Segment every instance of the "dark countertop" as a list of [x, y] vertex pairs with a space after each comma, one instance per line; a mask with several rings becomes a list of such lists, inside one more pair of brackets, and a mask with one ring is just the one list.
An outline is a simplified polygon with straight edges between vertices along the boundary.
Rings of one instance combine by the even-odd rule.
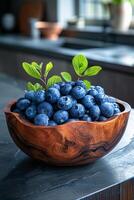
[[134, 177], [134, 111], [132, 110], [128, 124], [127, 128], [122, 139], [114, 149], [113, 151], [103, 158], [92, 164], [83, 166], [75, 167], [59, 167], [49, 166], [39, 162], [33, 160], [26, 156], [23, 152], [18, 149], [11, 139], [9, 135], [4, 116], [3, 112], [3, 108], [9, 100], [20, 97], [23, 93], [23, 82], [16, 81], [16, 80], [1, 74], [0, 77], [0, 89], [1, 93], [0, 98], [0, 162], [0, 199], [3, 200], [73, 200], [80, 199], [85, 196], [90, 196], [94, 193], [96, 193], [101, 190], [111, 187], [127, 180]]
[[[109, 69], [114, 70], [130, 73], [134, 73], [134, 47], [132, 47], [124, 45], [119, 45], [109, 44], [112, 46], [101, 48], [95, 49], [78, 50], [74, 50], [61, 47], [60, 46], [61, 43], [67, 40], [68, 41], [84, 41], [82, 42], [87, 43], [91, 42], [89, 40], [85, 40], [66, 38], [61, 38], [57, 41], [50, 41], [43, 39], [32, 39], [27, 37], [8, 35], [2, 36], [1, 34], [0, 39], [0, 48], [3, 49], [13, 50], [18, 51], [27, 52], [33, 54], [40, 55], [57, 58], [69, 61], [71, 61], [72, 57], [77, 54], [82, 53], [86, 55], [89, 59], [91, 65], [100, 65], [104, 67]], [[105, 45], [108, 43], [104, 43]]]

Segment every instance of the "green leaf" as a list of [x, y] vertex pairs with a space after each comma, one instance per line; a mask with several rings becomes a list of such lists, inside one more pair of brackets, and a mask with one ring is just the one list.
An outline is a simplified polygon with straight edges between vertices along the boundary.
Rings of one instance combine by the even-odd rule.
[[36, 91], [41, 90], [43, 89], [42, 85], [41, 85], [38, 83], [37, 82], [34, 86], [34, 87]]
[[88, 91], [91, 86], [91, 83], [87, 80], [83, 80], [84, 84], [86, 85], [86, 88]]
[[47, 86], [48, 88], [55, 84], [55, 83], [62, 82], [62, 80], [60, 76], [55, 75], [51, 77], [50, 77], [47, 82]]
[[32, 77], [39, 79], [41, 78], [41, 76], [39, 72], [35, 67], [36, 66], [32, 66], [31, 64], [24, 62], [22, 64], [23, 68], [27, 74], [31, 76]]
[[38, 83], [33, 84], [30, 82], [28, 82], [27, 85], [27, 87], [26, 87], [28, 91], [32, 91], [30, 90], [37, 91], [43, 89], [43, 87]]
[[41, 72], [43, 64], [44, 63], [38, 64], [36, 62], [32, 62], [31, 65], [36, 68], [39, 72]]
[[72, 62], [74, 69], [77, 75], [81, 76], [84, 71], [85, 71], [88, 66], [88, 62], [87, 58], [83, 55], [77, 55], [73, 58]]
[[28, 91], [32, 91], [31, 90], [35, 91], [35, 89], [34, 85], [30, 82], [28, 82], [26, 88]]
[[72, 78], [70, 74], [71, 73], [65, 72], [61, 72], [61, 75], [64, 80], [68, 82], [72, 80]]
[[49, 62], [46, 66], [45, 72], [44, 76], [47, 77], [48, 73], [50, 72], [53, 67], [53, 63], [51, 62]]
[[91, 66], [93, 67], [89, 67], [85, 72], [84, 75], [87, 76], [92, 76], [96, 75], [100, 72], [102, 68], [99, 66]]

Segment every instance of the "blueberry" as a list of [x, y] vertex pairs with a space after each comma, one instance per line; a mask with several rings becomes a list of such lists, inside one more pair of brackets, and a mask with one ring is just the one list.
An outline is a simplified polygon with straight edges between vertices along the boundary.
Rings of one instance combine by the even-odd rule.
[[57, 89], [60, 90], [60, 85], [58, 84], [54, 84], [52, 87]]
[[24, 110], [29, 107], [31, 103], [28, 99], [22, 98], [18, 100], [16, 104], [16, 107], [21, 110]]
[[29, 106], [26, 110], [25, 113], [25, 114], [28, 119], [33, 119], [35, 116], [37, 111], [36, 110], [36, 106], [34, 105]]
[[63, 96], [61, 97], [60, 97], [57, 103], [58, 108], [62, 110], [68, 110], [73, 106], [72, 99], [68, 96]]
[[87, 95], [83, 98], [82, 99], [81, 101], [84, 106], [88, 109], [95, 104], [95, 100], [93, 96], [89, 95]]
[[117, 103], [113, 103], [114, 108], [119, 108], [119, 105]]
[[108, 118], [113, 116], [114, 112], [114, 107], [112, 103], [106, 102], [102, 104], [101, 105], [100, 107], [101, 111], [102, 115], [103, 115]]
[[69, 83], [73, 86], [75, 86], [75, 82], [74, 81], [70, 81], [67, 83]]
[[35, 92], [31, 90], [32, 91], [26, 91], [25, 94], [25, 98], [30, 100], [33, 101], [34, 101], [35, 93]]
[[98, 120], [99, 121], [106, 121], [107, 119], [107, 118], [101, 115], [100, 116]]
[[105, 93], [103, 88], [100, 86], [95, 86], [95, 90], [96, 89], [98, 93], [104, 94]]
[[92, 120], [90, 116], [86, 114], [81, 118], [82, 121], [86, 121], [91, 122]]
[[83, 116], [85, 113], [85, 109], [83, 105], [82, 104], [78, 104], [78, 103], [74, 105], [73, 106], [70, 110], [70, 113], [73, 118], [76, 118], [83, 117]]
[[114, 114], [117, 114], [121, 112], [119, 108], [114, 108]]
[[51, 120], [48, 121], [48, 126], [56, 126], [57, 124], [55, 121]]
[[62, 95], [68, 95], [72, 89], [72, 85], [69, 83], [64, 84], [66, 85], [61, 86], [60, 91]]
[[83, 87], [79, 86], [75, 86], [72, 90], [71, 92], [72, 96], [76, 99], [80, 99], [84, 97], [86, 95], [86, 91]]
[[86, 90], [86, 86], [82, 80], [77, 80], [79, 81], [76, 81], [75, 85], [77, 86], [81, 86], [82, 87]]
[[94, 89], [95, 89], [95, 86], [91, 85], [89, 90]]
[[58, 82], [60, 83], [56, 83], [60, 85], [60, 87], [66, 84], [64, 83], [66, 82]]
[[105, 102], [106, 100], [105, 95], [102, 93], [97, 93], [99, 94], [95, 95], [95, 100], [97, 104], [101, 104]]
[[114, 103], [116, 102], [115, 98], [110, 96], [106, 96], [105, 98], [105, 102]]
[[62, 110], [58, 110], [54, 115], [53, 117], [54, 121], [58, 124], [62, 124], [68, 121], [69, 115], [67, 111]]
[[53, 108], [51, 104], [47, 102], [43, 102], [39, 104], [37, 108], [38, 113], [41, 114], [45, 114], [50, 118], [53, 114]]
[[101, 111], [100, 110], [99, 106], [97, 105], [92, 105], [94, 106], [90, 107], [90, 115], [93, 121], [97, 121], [99, 119]]
[[88, 94], [95, 97], [98, 93], [98, 91], [96, 89], [92, 88], [91, 87], [87, 93]]
[[77, 102], [77, 100], [70, 95], [67, 96], [70, 97], [72, 101], [72, 106], [76, 104]]
[[46, 93], [46, 100], [51, 103], [56, 103], [60, 97], [60, 93], [58, 89], [54, 88], [49, 88]]
[[45, 99], [45, 91], [43, 90], [39, 90], [41, 91], [36, 91], [34, 96], [34, 100], [36, 103], [40, 103], [44, 101]]
[[37, 125], [42, 125], [43, 127], [43, 125], [47, 126], [48, 125], [48, 121], [49, 119], [47, 115], [45, 114], [40, 114], [36, 115], [36, 117], [34, 119], [34, 124]]

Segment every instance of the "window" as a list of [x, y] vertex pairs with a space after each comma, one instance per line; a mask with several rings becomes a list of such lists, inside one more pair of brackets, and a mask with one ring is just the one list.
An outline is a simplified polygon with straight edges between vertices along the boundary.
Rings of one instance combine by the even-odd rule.
[[94, 19], [92, 20], [97, 19], [95, 20], [100, 19], [108, 19], [109, 16], [107, 11], [104, 6], [102, 2], [102, 0], [79, 0], [79, 16], [80, 16], [87, 19]]

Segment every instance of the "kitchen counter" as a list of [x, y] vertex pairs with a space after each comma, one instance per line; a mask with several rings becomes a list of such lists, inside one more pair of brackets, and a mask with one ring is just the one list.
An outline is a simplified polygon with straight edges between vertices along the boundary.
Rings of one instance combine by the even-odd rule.
[[25, 85], [21, 82], [8, 76], [0, 74], [0, 89], [1, 93], [0, 98], [0, 165], [0, 199], [4, 200], [72, 200], [81, 199], [96, 200], [102, 200], [102, 195], [104, 200], [117, 199], [117, 200], [134, 199], [134, 146], [134, 110], [132, 110], [128, 123], [128, 125], [123, 137], [116, 147], [110, 153], [93, 164], [76, 167], [59, 167], [49, 166], [37, 161], [32, 160], [16, 147], [9, 135], [3, 112], [3, 107], [12, 99], [17, 98], [23, 95], [23, 90]]
[[[60, 43], [64, 42], [64, 40], [75, 41], [83, 41], [78, 39], [73, 39], [61, 38], [57, 41], [50, 41], [42, 39], [31, 39], [27, 37], [6, 35], [4, 36], [0, 35], [0, 49], [5, 49], [23, 52], [28, 52], [33, 54], [45, 56], [71, 61], [72, 57], [78, 53], [82, 53], [86, 55], [89, 59], [91, 64], [98, 65], [98, 64], [104, 67], [105, 68], [112, 69], [116, 69], [114, 70], [130, 73], [134, 73], [134, 47], [132, 47], [124, 45], [119, 45], [109, 44], [112, 46], [108, 47], [100, 48], [95, 48], [83, 50], [79, 50], [68, 49], [60, 46]], [[88, 44], [89, 40], [83, 40], [84, 42]]]

